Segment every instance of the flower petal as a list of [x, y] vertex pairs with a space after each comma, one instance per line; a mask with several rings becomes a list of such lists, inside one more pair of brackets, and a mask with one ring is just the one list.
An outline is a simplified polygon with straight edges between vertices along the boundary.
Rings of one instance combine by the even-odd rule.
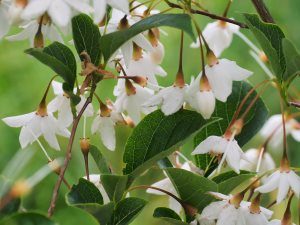
[[65, 27], [67, 26], [70, 20], [71, 16], [71, 10], [69, 6], [64, 1], [58, 0], [52, 0], [51, 4], [48, 10], [48, 12], [50, 16], [54, 23], [58, 25], [58, 26]]
[[279, 184], [280, 176], [280, 171], [277, 171], [271, 175], [267, 179], [265, 184], [255, 189], [255, 191], [258, 191], [262, 193], [267, 193], [271, 192], [277, 188]]
[[31, 0], [27, 5], [24, 10], [21, 16], [23, 19], [27, 20], [31, 19], [36, 18], [46, 12], [50, 5], [52, 0], [42, 0], [44, 1], [36, 0]]
[[93, 0], [94, 8], [95, 12], [94, 13], [94, 22], [97, 24], [99, 24], [103, 19], [105, 15], [106, 11], [106, 0]]

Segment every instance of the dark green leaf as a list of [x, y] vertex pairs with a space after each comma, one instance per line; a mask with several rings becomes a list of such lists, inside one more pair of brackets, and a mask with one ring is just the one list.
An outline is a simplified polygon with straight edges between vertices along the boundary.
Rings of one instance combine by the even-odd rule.
[[51, 68], [53, 71], [63, 78], [66, 83], [68, 84], [71, 89], [73, 89], [76, 77], [76, 61], [74, 56], [71, 50], [66, 46], [58, 42], [55, 42], [43, 49], [36, 49], [34, 48], [28, 49], [24, 52], [34, 57], [44, 64]]
[[110, 225], [126, 225], [131, 223], [134, 219], [140, 212], [144, 207], [146, 205], [146, 201], [142, 199], [130, 197], [131, 198], [128, 198], [124, 199], [117, 204], [112, 218], [109, 224]]
[[219, 119], [204, 120], [197, 112], [186, 110], [181, 110], [174, 114], [166, 117], [159, 109], [144, 118], [134, 130], [132, 134], [127, 141], [123, 160], [126, 164], [124, 171], [125, 174], [130, 174], [132, 179], [139, 175], [156, 163], [159, 160], [171, 154], [178, 147], [182, 145], [186, 139], [193, 135], [200, 130]]
[[171, 164], [170, 160], [166, 157], [162, 159], [157, 162], [160, 168], [163, 169], [171, 167], [173, 167], [172, 162]]
[[105, 190], [109, 197], [111, 201], [113, 201], [117, 202], [121, 200], [123, 196], [127, 186], [128, 176], [109, 175], [101, 175], [101, 181]]
[[92, 215], [96, 218], [100, 225], [105, 225], [110, 221], [113, 214], [114, 208], [114, 204], [115, 203], [111, 202], [105, 205], [100, 205], [95, 203], [77, 204], [71, 206], [77, 207], [87, 212]]
[[5, 207], [0, 210], [0, 218], [4, 218], [2, 217], [7, 216], [14, 213], [18, 211], [19, 208], [21, 203], [21, 199], [19, 198], [15, 199], [14, 199], [8, 203]]
[[[198, 133], [194, 140], [195, 147], [199, 145], [203, 140], [212, 135], [222, 136], [224, 133], [231, 121], [242, 100], [248, 93], [252, 88], [250, 84], [246, 82], [234, 82], [233, 85], [232, 93], [229, 97], [226, 103], [221, 102], [217, 100], [215, 112], [214, 111], [213, 117], [218, 117], [223, 119], [211, 125], [206, 127], [202, 131]], [[268, 116], [268, 111], [264, 103], [261, 98], [259, 98], [247, 115], [244, 121], [244, 126], [241, 133], [235, 137], [241, 147], [247, 143], [260, 129], [266, 120]], [[202, 154], [196, 156], [196, 160], [197, 164], [202, 170], [206, 170], [207, 167], [211, 159], [209, 155]], [[250, 104], [252, 100], [256, 97], [257, 93], [255, 91], [248, 99], [245, 104], [241, 111], [240, 116], [246, 109]], [[212, 172], [215, 167], [216, 167], [216, 163], [213, 163], [211, 169], [210, 167], [208, 171]], [[208, 176], [210, 172], [205, 175]]]
[[45, 216], [41, 214], [35, 213], [17, 213], [19, 214], [15, 214], [12, 216], [7, 218], [0, 221], [0, 225], [57, 225], [57, 223], [56, 223]]
[[283, 76], [286, 68], [286, 61], [283, 53], [282, 44], [282, 40], [285, 36], [280, 27], [274, 24], [266, 23], [260, 20], [258, 16], [254, 14], [244, 14], [245, 20], [246, 18], [246, 23], [259, 42], [261, 46], [268, 58], [271, 64], [273, 70], [275, 74], [279, 80], [283, 80]]
[[191, 20], [190, 16], [186, 14], [157, 14], [142, 20], [134, 25], [128, 29], [112, 33], [102, 36], [100, 43], [101, 43], [101, 49], [103, 54], [106, 61], [126, 42], [138, 34], [143, 32], [152, 28], [163, 26], [167, 26], [180, 29], [188, 33], [195, 41], [195, 36], [193, 32]]
[[160, 208], [156, 208], [154, 212], [153, 217], [159, 218], [163, 217], [168, 218], [170, 218], [181, 221], [181, 219], [179, 215], [175, 212], [172, 210], [168, 208], [162, 207], [158, 207]]
[[214, 182], [206, 178], [193, 173], [182, 169], [173, 168], [169, 168], [164, 170], [166, 171], [168, 176], [172, 182], [180, 197], [185, 203], [187, 203], [201, 211], [211, 202], [215, 199], [206, 193], [211, 192], [218, 192], [218, 185]]
[[103, 204], [103, 199], [101, 194], [97, 187], [92, 183], [82, 178], [81, 177], [78, 184], [73, 186], [69, 193], [68, 193], [66, 197], [68, 204], [72, 205], [76, 204], [91, 203]]
[[100, 151], [96, 146], [92, 145], [90, 147], [90, 152], [99, 170], [101, 174], [110, 174], [111, 172], [108, 165], [107, 164], [106, 160]]
[[100, 50], [100, 40], [101, 36], [100, 34], [99, 27], [93, 23], [93, 21], [89, 16], [84, 14], [79, 14], [81, 15], [75, 16], [72, 20], [72, 25], [73, 37], [76, 49], [79, 55], [83, 52], [87, 52], [91, 59], [91, 61], [94, 65], [98, 66], [100, 62], [101, 51]]
[[240, 171], [240, 174], [236, 174], [235, 172], [231, 171], [224, 173], [217, 176], [212, 179], [212, 180], [218, 184], [218, 192], [222, 193], [223, 194], [228, 194], [232, 191], [238, 186], [244, 182], [251, 179], [251, 178], [256, 175], [247, 171]]
[[282, 41], [283, 51], [286, 61], [286, 69], [284, 77], [284, 80], [292, 79], [289, 81], [291, 82], [294, 77], [300, 73], [300, 56], [297, 50], [293, 44], [288, 39], [284, 38]]

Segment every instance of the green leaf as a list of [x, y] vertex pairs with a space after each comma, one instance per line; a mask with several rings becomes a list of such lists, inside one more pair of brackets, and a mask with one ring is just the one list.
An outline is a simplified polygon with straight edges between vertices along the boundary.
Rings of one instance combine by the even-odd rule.
[[33, 48], [25, 50], [25, 53], [30, 55], [34, 57], [41, 62], [49, 67], [56, 73], [64, 79], [64, 81], [68, 84], [71, 89], [73, 89], [76, 77], [76, 61], [74, 56], [71, 50], [66, 46], [58, 42], [55, 42], [43, 49], [37, 49]]
[[284, 78], [285, 80], [292, 79], [288, 81], [291, 82], [296, 75], [299, 75], [300, 71], [300, 56], [298, 51], [292, 43], [288, 39], [284, 38], [282, 41], [283, 51], [286, 61], [286, 70], [284, 76]]
[[158, 207], [160, 208], [156, 208], [154, 212], [153, 217], [160, 218], [162, 217], [175, 219], [176, 220], [180, 220], [181, 222], [181, 219], [179, 215], [175, 212], [172, 210], [168, 208], [162, 207]]
[[158, 110], [146, 116], [137, 126], [127, 141], [123, 160], [126, 164], [126, 168], [124, 170], [124, 174], [130, 174], [131, 180], [138, 176], [153, 165], [159, 160], [169, 155], [185, 142], [188, 137], [192, 136], [197, 132], [210, 124], [217, 121], [219, 119], [204, 120], [201, 115], [196, 112], [187, 110], [181, 110], [174, 114], [166, 117], [160, 110]]
[[101, 181], [105, 190], [109, 197], [111, 201], [113, 201], [117, 202], [121, 200], [123, 196], [127, 186], [128, 176], [109, 175], [101, 175]]
[[84, 14], [79, 14], [81, 15], [75, 16], [72, 20], [72, 25], [73, 37], [76, 49], [79, 55], [83, 52], [87, 52], [91, 59], [91, 61], [94, 65], [98, 66], [100, 62], [101, 53], [100, 48], [100, 42], [101, 34], [100, 36], [99, 26], [95, 25], [93, 21], [89, 16]]
[[280, 27], [274, 24], [266, 23], [260, 20], [258, 16], [254, 14], [245, 14], [244, 15], [246, 22], [250, 29], [257, 39], [268, 58], [271, 64], [273, 70], [275, 74], [280, 81], [284, 80], [283, 76], [286, 69], [286, 60], [283, 53], [282, 40], [285, 36]]
[[238, 186], [244, 182], [251, 179], [251, 178], [255, 176], [255, 173], [253, 173], [246, 171], [240, 171], [240, 174], [238, 174], [232, 171], [231, 171], [224, 173], [217, 176], [212, 179], [212, 181], [216, 182], [218, 185], [218, 192], [222, 193], [226, 195], [230, 193], [232, 191]]
[[170, 160], [166, 157], [162, 159], [157, 162], [158, 166], [162, 169], [169, 168], [169, 167], [173, 167], [172, 162], [171, 164]]
[[126, 42], [138, 34], [150, 29], [157, 27], [163, 26], [167, 26], [180, 29], [184, 31], [191, 36], [194, 41], [196, 36], [194, 35], [190, 16], [186, 14], [157, 14], [142, 20], [134, 25], [128, 29], [108, 34], [101, 37], [101, 49], [103, 54], [106, 61]]
[[0, 210], [0, 218], [4, 218], [2, 217], [7, 216], [16, 212], [19, 210], [21, 203], [21, 199], [19, 198], [15, 199], [14, 199], [8, 203], [5, 207]]
[[35, 213], [17, 213], [19, 214], [15, 214], [12, 216], [7, 218], [0, 221], [0, 225], [57, 225], [57, 223], [56, 223], [45, 216], [41, 214]]
[[110, 225], [125, 225], [130, 224], [141, 211], [143, 209], [147, 202], [145, 200], [137, 198], [131, 197], [129, 198], [124, 199], [117, 204], [112, 218], [109, 224]]
[[[194, 140], [194, 146], [197, 146], [204, 140], [211, 135], [222, 136], [233, 118], [234, 114], [237, 110], [240, 104], [243, 99], [253, 87], [248, 82], [234, 82], [233, 85], [232, 93], [229, 97], [226, 103], [221, 102], [217, 100], [215, 112], [214, 111], [213, 117], [218, 117], [223, 119], [211, 125], [206, 127], [198, 133]], [[240, 134], [235, 137], [241, 147], [247, 143], [260, 129], [265, 122], [268, 116], [268, 110], [265, 105], [260, 97], [248, 113], [244, 121], [244, 126]], [[208, 154], [196, 155], [196, 160], [197, 164], [202, 170], [206, 170], [207, 167], [211, 159]], [[250, 104], [252, 100], [256, 97], [257, 93], [255, 91], [248, 99], [245, 104], [241, 111], [240, 115], [242, 115]], [[207, 177], [213, 170], [217, 164], [213, 163], [211, 168], [209, 169], [209, 173], [205, 174]]]
[[164, 170], [166, 171], [168, 176], [172, 182], [180, 197], [185, 203], [187, 203], [201, 211], [211, 202], [215, 199], [206, 193], [211, 192], [218, 192], [218, 185], [214, 182], [206, 178], [193, 173], [182, 169], [173, 168], [169, 168]]
[[70, 191], [67, 195], [66, 197], [68, 204], [72, 205], [76, 204], [91, 203], [103, 204], [103, 198], [100, 192], [96, 186], [92, 183], [80, 177], [78, 185], [73, 185], [73, 186]]
[[188, 223], [183, 222], [178, 214], [172, 210], [168, 208], [160, 207], [158, 208], [156, 208], [154, 212], [153, 217], [160, 219], [168, 223], [168, 224], [175, 225], [188, 225]]
[[111, 202], [105, 205], [100, 205], [95, 203], [77, 204], [71, 206], [73, 206], [81, 209], [87, 212], [96, 218], [100, 225], [104, 225], [108, 223], [110, 221], [113, 214], [114, 208], [114, 204], [115, 203]]
[[106, 160], [100, 151], [96, 146], [92, 145], [90, 147], [90, 152], [99, 170], [101, 174], [110, 174], [111, 172], [108, 165], [107, 164]]

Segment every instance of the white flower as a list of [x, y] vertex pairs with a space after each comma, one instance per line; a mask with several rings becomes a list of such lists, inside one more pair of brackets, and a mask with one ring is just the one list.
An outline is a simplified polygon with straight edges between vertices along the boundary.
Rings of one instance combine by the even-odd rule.
[[[128, 77], [129, 76], [142, 76], [147, 78], [149, 84], [150, 88], [152, 83], [155, 86], [159, 85], [155, 76], [156, 75], [158, 75], [164, 77], [167, 75], [166, 71], [160, 66], [154, 63], [153, 62], [149, 54], [143, 51], [143, 55], [141, 59], [135, 60], [132, 59], [128, 67], [124, 66], [123, 67]], [[124, 75], [122, 72], [120, 75]]]
[[185, 101], [186, 91], [186, 86], [182, 87], [178, 87], [174, 85], [169, 87], [164, 88], [158, 92], [158, 93], [143, 104], [144, 108], [149, 107], [157, 106], [161, 105], [161, 111], [167, 116], [175, 113], [181, 109]]
[[[30, 44], [33, 48], [34, 44], [34, 40], [39, 28], [39, 24], [37, 20], [33, 20], [24, 25], [19, 26], [23, 29], [19, 34], [18, 32], [18, 34], [6, 37], [7, 40], [12, 41], [17, 41], [29, 39], [30, 43]], [[42, 25], [42, 29], [41, 31], [43, 35], [44, 41], [45, 43], [45, 39], [49, 39], [51, 41], [57, 41], [63, 43], [63, 40], [59, 32], [55, 26], [51, 23], [47, 23], [46, 25], [44, 24]]]
[[[150, 42], [145, 38], [143, 34], [139, 34], [130, 39], [120, 47], [121, 52], [124, 58], [125, 63], [127, 67], [128, 67], [132, 58], [134, 48], [133, 47], [133, 43], [137, 44], [137, 45], [143, 49], [148, 51], [152, 51], [154, 49], [153, 48]], [[124, 29], [126, 29], [127, 28], [122, 28], [121, 21], [127, 15], [122, 12], [116, 9], [112, 9], [112, 16], [107, 26], [106, 31], [109, 33]], [[126, 27], [132, 25], [136, 22], [128, 16], [126, 18], [126, 23], [128, 23], [129, 24], [122, 25]], [[118, 52], [114, 53], [117, 54]]]
[[[94, 184], [99, 190], [103, 198], [103, 203], [106, 204], [110, 202], [110, 200], [107, 193], [106, 192], [102, 184], [101, 183], [101, 175], [97, 174], [91, 174], [89, 175], [90, 181], [90, 182]], [[86, 175], [85, 177], [82, 178], [87, 179]]]
[[107, 6], [108, 5], [125, 13], [125, 14], [129, 14], [129, 4], [128, 0], [93, 0], [94, 8], [94, 20], [96, 24], [100, 23], [103, 19], [105, 15]]
[[[151, 185], [153, 187], [159, 188], [167, 191], [171, 193], [176, 196], [178, 196], [177, 192], [170, 179], [168, 177], [166, 178], [161, 180]], [[178, 214], [180, 214], [182, 207], [180, 203], [176, 200], [173, 197], [169, 196], [169, 207], [173, 210]], [[166, 195], [166, 194], [157, 190], [151, 189], [147, 189], [147, 193], [157, 195]], [[188, 171], [191, 171], [191, 167], [190, 167], [188, 162], [185, 162], [180, 168]]]
[[247, 79], [251, 74], [252, 76], [252, 72], [249, 71], [240, 67], [236, 64], [236, 62], [225, 59], [221, 59], [214, 65], [210, 66], [206, 66], [205, 71], [206, 69], [206, 75], [212, 90], [215, 96], [219, 101], [226, 102], [229, 95], [231, 94], [232, 90], [232, 82], [235, 81], [241, 81]]
[[9, 1], [7, 0], [2, 0], [4, 1], [0, 1], [0, 39], [1, 39], [8, 33], [11, 23], [11, 22], [8, 11], [9, 5]]
[[[52, 85], [54, 93], [56, 96], [48, 105], [48, 111], [53, 112], [51, 113], [58, 112], [58, 120], [62, 127], [68, 127], [72, 124], [73, 120], [73, 116], [71, 107], [70, 103], [70, 99], [67, 94], [63, 91], [62, 84], [62, 83], [56, 81], [52, 81]], [[83, 115], [87, 117], [90, 117], [94, 115], [94, 110], [92, 104], [89, 104], [85, 111]], [[76, 106], [76, 110], [78, 114], [79, 113], [83, 106], [86, 100], [86, 98], [82, 96], [80, 96], [81, 98], [81, 102]]]
[[213, 113], [215, 109], [216, 100], [215, 99], [214, 93], [210, 90], [200, 90], [200, 80], [202, 76], [202, 72], [195, 80], [192, 80], [190, 85], [187, 90], [187, 101], [193, 109], [194, 109], [203, 116], [204, 119], [209, 119]]
[[22, 14], [23, 10], [27, 4], [27, 1], [21, 0], [12, 0], [8, 10], [9, 17], [12, 23], [13, 24], [17, 24], [21, 22], [22, 21], [21, 16], [21, 12]]
[[28, 4], [25, 8], [22, 14], [22, 18], [26, 20], [35, 19], [42, 15], [46, 13], [50, 16], [51, 20], [57, 25], [61, 27], [66, 27], [69, 23], [71, 19], [72, 15], [72, 9], [76, 10], [76, 11], [88, 14], [92, 12], [93, 12], [93, 10], [85, 1], [79, 0], [30, 0]]
[[[266, 139], [270, 137], [272, 134], [272, 136], [269, 142], [270, 145], [275, 148], [281, 145], [283, 140], [283, 131], [282, 120], [282, 116], [283, 115], [279, 114], [278, 115], [274, 115], [270, 117], [263, 127], [260, 132], [261, 136]], [[286, 127], [286, 131], [287, 135], [291, 134], [294, 139], [299, 142], [300, 142], [300, 124], [295, 119], [291, 118], [285, 117]]]
[[114, 128], [117, 122], [119, 122], [123, 121], [123, 117], [120, 113], [116, 112], [115, 107], [112, 105], [108, 105], [107, 112], [101, 112], [101, 108], [99, 111], [96, 117], [93, 121], [91, 129], [93, 134], [97, 132], [99, 132], [102, 141], [106, 148], [110, 150], [115, 150], [116, 145], [115, 128]]
[[251, 209], [251, 203], [249, 202], [242, 201], [241, 203], [241, 207], [245, 208], [244, 213], [245, 220], [247, 225], [266, 225], [268, 224], [268, 220], [272, 217], [273, 213], [272, 211], [267, 209], [263, 207], [259, 207], [257, 210], [253, 211]]
[[291, 188], [297, 197], [299, 198], [300, 190], [300, 178], [295, 172], [291, 170], [287, 170], [281, 171], [282, 170], [277, 170], [277, 171], [270, 175], [267, 179], [264, 185], [261, 186], [255, 189], [255, 191], [258, 191], [262, 193], [267, 193], [271, 192], [276, 189], [278, 189], [277, 200], [277, 204], [278, 204], [283, 201], [286, 197], [288, 193], [290, 188]]
[[158, 65], [161, 64], [164, 58], [165, 54], [165, 49], [163, 44], [159, 41], [157, 41], [157, 44], [155, 46], [151, 45], [153, 46], [153, 50], [150, 52], [149, 53], [153, 62]]
[[139, 123], [141, 119], [141, 115], [142, 113], [146, 115], [152, 112], [157, 108], [153, 107], [147, 107], [149, 108], [142, 107], [142, 104], [154, 95], [154, 91], [148, 88], [144, 87], [142, 87], [136, 84], [132, 84], [135, 90], [130, 90], [133, 92], [129, 94], [128, 94], [126, 90], [125, 83], [125, 79], [119, 79], [117, 85], [114, 90], [114, 95], [117, 96], [115, 103], [116, 110], [121, 113], [123, 112], [127, 112], [127, 113], [133, 121], [135, 125]]
[[220, 164], [219, 165], [219, 171], [225, 159], [228, 165], [228, 166], [232, 168], [236, 173], [240, 173], [240, 162], [243, 157], [244, 159], [244, 154], [242, 150], [239, 146], [237, 142], [234, 138], [228, 139], [223, 137], [215, 136], [210, 136], [207, 138], [198, 145], [192, 153], [192, 155], [201, 154], [212, 153], [210, 154], [218, 155], [223, 154], [223, 156]]
[[[261, 158], [261, 161], [259, 161], [260, 159], [260, 150], [256, 149], [249, 149], [249, 150], [245, 152], [244, 157], [248, 160], [241, 160], [240, 164], [240, 168], [244, 170], [262, 173], [276, 168], [275, 166], [276, 166], [274, 161], [272, 157], [268, 152], [264, 152]], [[258, 163], [260, 164], [258, 167]]]
[[[232, 41], [233, 35], [235, 33], [239, 30], [239, 26], [233, 24], [220, 21], [215, 21], [217, 22], [210, 23], [204, 28], [203, 32], [203, 36], [204, 38], [207, 42], [210, 48], [214, 53], [217, 57], [219, 57], [225, 49], [229, 47]], [[196, 43], [191, 44], [191, 47], [196, 48], [200, 47], [200, 43], [199, 38]]]
[[245, 212], [245, 208], [243, 207], [237, 207], [234, 205], [230, 203], [231, 197], [233, 196], [226, 196], [219, 193], [212, 193], [220, 198], [224, 200], [220, 201], [214, 202], [210, 204], [203, 210], [201, 215], [198, 220], [203, 220], [212, 221], [217, 220], [217, 225], [246, 225]]
[[[283, 224], [281, 220], [275, 219], [271, 221], [266, 225], [282, 225]], [[294, 223], [292, 223], [292, 225], [297, 225]]]
[[43, 136], [50, 146], [57, 150], [61, 149], [60, 148], [56, 136], [56, 134], [66, 137], [70, 137], [70, 132], [58, 122], [56, 118], [51, 113], [47, 112], [39, 113], [38, 111], [27, 114], [19, 116], [4, 118], [3, 120], [8, 126], [13, 127], [22, 127], [19, 138], [20, 143], [22, 148], [25, 148], [28, 144], [32, 144], [35, 141], [41, 136]]

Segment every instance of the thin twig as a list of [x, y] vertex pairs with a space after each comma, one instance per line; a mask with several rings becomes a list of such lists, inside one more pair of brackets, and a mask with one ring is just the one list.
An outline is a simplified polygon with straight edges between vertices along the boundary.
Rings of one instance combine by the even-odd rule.
[[255, 6], [256, 10], [260, 16], [263, 21], [269, 23], [275, 23], [275, 22], [268, 9], [264, 3], [263, 0], [252, 0], [253, 5]]
[[[200, 10], [190, 9], [190, 12], [193, 14], [197, 14], [206, 16], [212, 18], [210, 19], [215, 19], [223, 21], [240, 26], [242, 28], [247, 28], [249, 27], [245, 24], [231, 19], [226, 17], [215, 15], [217, 14], [208, 13], [210, 12]], [[181, 6], [170, 2], [167, 0], [165, 0], [166, 4], [171, 7], [173, 8], [184, 9]]]
[[94, 92], [96, 87], [92, 87], [90, 94], [81, 110], [76, 118], [73, 122], [73, 126], [72, 129], [71, 134], [67, 148], [66, 155], [64, 162], [64, 164], [61, 169], [60, 172], [59, 177], [55, 185], [50, 205], [48, 211], [48, 217], [50, 217], [53, 215], [57, 200], [60, 187], [63, 181], [66, 170], [71, 159], [71, 155], [73, 143], [75, 138], [76, 131], [81, 118], [84, 112], [88, 106], [92, 101], [93, 95]]

